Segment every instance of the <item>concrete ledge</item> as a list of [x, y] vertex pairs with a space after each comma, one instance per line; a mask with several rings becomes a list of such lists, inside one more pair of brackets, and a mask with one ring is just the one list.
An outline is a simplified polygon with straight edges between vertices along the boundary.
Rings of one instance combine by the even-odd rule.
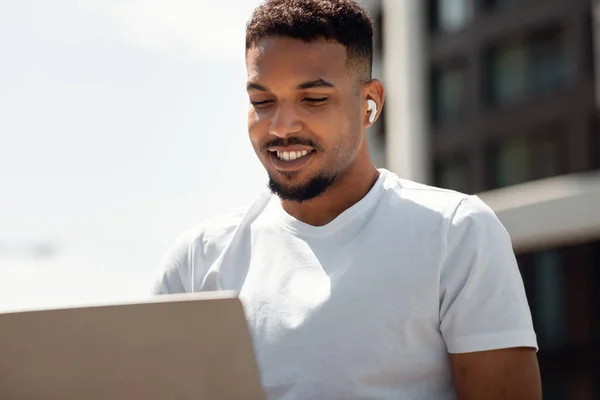
[[522, 252], [587, 241], [600, 238], [600, 170], [589, 173], [560, 176], [513, 186], [493, 191], [478, 194], [496, 213], [510, 234], [516, 251]]

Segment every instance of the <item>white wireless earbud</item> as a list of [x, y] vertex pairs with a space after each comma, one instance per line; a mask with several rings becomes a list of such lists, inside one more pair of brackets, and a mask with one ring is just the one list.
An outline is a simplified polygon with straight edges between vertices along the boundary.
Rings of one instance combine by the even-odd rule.
[[374, 100], [370, 99], [367, 100], [368, 106], [368, 110], [370, 111], [369, 120], [370, 123], [373, 123], [377, 114], [377, 105]]

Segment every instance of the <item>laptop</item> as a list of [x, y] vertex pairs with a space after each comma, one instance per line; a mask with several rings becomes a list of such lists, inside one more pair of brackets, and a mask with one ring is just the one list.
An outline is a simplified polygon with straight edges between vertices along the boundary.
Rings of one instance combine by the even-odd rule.
[[0, 314], [0, 399], [21, 400], [210, 400], [264, 400], [264, 393], [261, 387], [259, 371], [241, 302], [232, 293], [213, 293], [160, 296], [144, 302], [110, 305], [83, 306], [75, 308], [11, 312]]

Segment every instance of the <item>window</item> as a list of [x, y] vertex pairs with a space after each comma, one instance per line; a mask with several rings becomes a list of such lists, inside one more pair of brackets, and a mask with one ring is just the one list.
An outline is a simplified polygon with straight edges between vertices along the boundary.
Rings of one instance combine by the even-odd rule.
[[567, 311], [566, 286], [565, 288], [566, 277], [564, 269], [566, 265], [562, 252], [554, 250], [538, 253], [533, 255], [533, 263], [535, 282], [535, 307], [536, 323], [538, 333], [539, 345], [548, 348], [556, 348], [564, 346], [567, 341]]
[[462, 116], [465, 104], [466, 92], [466, 69], [461, 65], [437, 69], [433, 74], [432, 79], [432, 94], [431, 98], [432, 104], [432, 117], [435, 123], [443, 123], [457, 120]]
[[531, 179], [540, 179], [560, 175], [566, 171], [564, 167], [566, 156], [566, 144], [564, 147], [561, 139], [563, 138], [559, 137], [560, 133], [556, 135], [551, 135], [536, 137], [530, 143], [531, 158], [534, 163], [531, 169]]
[[526, 138], [518, 138], [509, 140], [496, 147], [493, 151], [493, 161], [494, 179], [493, 188], [499, 188], [521, 183], [528, 181], [531, 174], [531, 159], [530, 150]]
[[[595, 316], [594, 321], [594, 333], [593, 337], [600, 338], [600, 240], [599, 240], [591, 244], [591, 249], [590, 253], [591, 257], [592, 273], [592, 285], [594, 296], [594, 312]], [[599, 385], [600, 385], [600, 380], [598, 381]]]
[[569, 400], [569, 379], [565, 377], [560, 377], [563, 379], [543, 379], [542, 386], [543, 400]]
[[532, 92], [544, 94], [565, 86], [569, 79], [569, 64], [561, 42], [561, 32], [558, 30], [548, 30], [550, 31], [540, 33], [532, 37], [530, 44], [531, 72]]
[[[594, 297], [595, 302], [594, 307], [594, 312], [595, 316], [594, 321], [594, 337], [600, 338], [600, 267], [600, 239], [591, 245], [591, 259], [592, 257], [591, 265], [593, 266], [592, 277], [592, 286], [595, 294]], [[600, 379], [599, 382], [600, 385]]]
[[430, 5], [433, 28], [434, 31], [438, 31], [446, 33], [450, 33], [455, 32], [465, 27], [472, 19], [472, 0], [431, 0]]
[[591, 145], [590, 148], [592, 159], [594, 169], [600, 169], [600, 128], [599, 130], [600, 125], [597, 119], [594, 118], [591, 123], [590, 136], [590, 141]]
[[595, 161], [595, 168], [600, 170], [600, 131], [596, 131], [596, 135], [593, 139], [593, 150], [594, 154], [593, 157]]
[[[597, 376], [600, 365], [600, 360], [597, 356], [600, 346], [599, 326], [580, 324], [579, 321], [588, 319], [600, 309], [600, 273], [597, 269], [600, 258], [595, 258], [594, 249], [600, 254], [600, 241], [517, 255], [540, 349], [538, 356], [541, 371], [544, 399], [600, 399], [600, 393]], [[585, 341], [580, 340], [576, 332], [583, 327], [587, 332]]]
[[438, 162], [435, 169], [434, 175], [435, 186], [456, 191], [463, 193], [470, 193], [470, 180], [469, 167], [466, 159], [462, 157], [456, 157], [447, 161]]
[[494, 189], [559, 175], [565, 173], [567, 162], [567, 153], [563, 144], [567, 137], [562, 130], [558, 130], [555, 132], [510, 138], [497, 143], [491, 150], [491, 156], [488, 160], [491, 164], [492, 181], [489, 189]]
[[490, 75], [491, 92], [492, 102], [508, 103], [525, 97], [528, 90], [528, 58], [527, 49], [522, 45], [514, 45], [510, 47], [495, 51], [491, 58]]
[[532, 0], [483, 0], [483, 3], [484, 7], [491, 9], [495, 8], [508, 9], [512, 8], [513, 7], [522, 5], [531, 1]]
[[501, 105], [516, 102], [532, 95], [551, 93], [567, 85], [572, 80], [572, 71], [561, 41], [561, 31], [557, 29], [549, 29], [532, 35], [524, 40], [494, 48], [489, 52], [487, 60], [487, 70], [489, 86], [488, 96], [491, 103]]
[[597, 399], [594, 396], [594, 380], [592, 374], [588, 373], [566, 372], [558, 376], [550, 375], [546, 374], [542, 379], [543, 400], [560, 400], [583, 399]]

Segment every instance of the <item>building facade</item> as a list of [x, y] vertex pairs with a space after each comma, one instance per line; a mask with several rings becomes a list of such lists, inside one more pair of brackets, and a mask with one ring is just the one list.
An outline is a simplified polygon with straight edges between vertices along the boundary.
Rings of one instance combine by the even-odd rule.
[[598, 115], [600, 52], [599, 6], [590, 0], [366, 0], [365, 5], [377, 21], [377, 76], [383, 79], [387, 89], [384, 121], [374, 127], [372, 152], [380, 164], [406, 178], [479, 196], [492, 207], [511, 235], [525, 284], [540, 344], [539, 358], [543, 374], [545, 399], [600, 399], [600, 207], [600, 129]]

